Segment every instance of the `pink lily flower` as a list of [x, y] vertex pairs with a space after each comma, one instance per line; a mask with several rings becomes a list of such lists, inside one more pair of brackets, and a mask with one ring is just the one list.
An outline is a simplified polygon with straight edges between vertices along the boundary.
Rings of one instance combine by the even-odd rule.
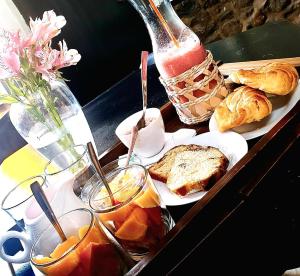
[[53, 10], [44, 12], [43, 17], [42, 19], [38, 18], [34, 20], [33, 21], [31, 17], [30, 19], [30, 27], [32, 34], [30, 38], [29, 43], [32, 45], [40, 44], [41, 45], [47, 44], [52, 38], [58, 35], [61, 31], [61, 29], [66, 23], [64, 16], [56, 16], [55, 12]]
[[60, 76], [58, 70], [64, 67], [75, 65], [81, 58], [80, 54], [74, 49], [68, 49], [65, 41], [59, 42], [59, 50], [53, 49], [51, 47], [51, 40], [61, 32], [61, 28], [67, 23], [63, 16], [57, 16], [53, 10], [44, 12], [42, 19], [38, 18], [34, 20], [30, 18], [30, 24], [31, 34], [25, 38], [22, 38], [19, 31], [15, 33], [11, 33], [7, 31], [0, 32], [0, 79], [3, 79], [11, 77], [27, 77], [25, 72], [34, 71], [40, 74], [43, 79], [50, 80]]
[[19, 56], [14, 52], [10, 52], [3, 56], [2, 63], [3, 61], [4, 66], [6, 66], [11, 71], [13, 75], [18, 75], [20, 72], [20, 63]]
[[68, 50], [66, 42], [63, 39], [63, 42], [59, 42], [60, 52], [59, 58], [56, 61], [54, 65], [55, 69], [59, 69], [65, 67], [78, 64], [76, 63], [81, 59], [81, 55], [78, 52], [78, 51], [74, 49], [70, 49]]

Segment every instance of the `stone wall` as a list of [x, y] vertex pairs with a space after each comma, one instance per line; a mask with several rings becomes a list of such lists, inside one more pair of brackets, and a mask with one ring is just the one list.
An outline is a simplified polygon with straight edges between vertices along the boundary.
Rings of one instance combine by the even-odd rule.
[[249, 29], [253, 27], [258, 26], [270, 21], [276, 21], [285, 19], [297, 24], [300, 24], [300, 0], [226, 0], [183, 0], [174, 5], [175, 10], [186, 25], [191, 27], [204, 43], [207, 43], [215, 41]]

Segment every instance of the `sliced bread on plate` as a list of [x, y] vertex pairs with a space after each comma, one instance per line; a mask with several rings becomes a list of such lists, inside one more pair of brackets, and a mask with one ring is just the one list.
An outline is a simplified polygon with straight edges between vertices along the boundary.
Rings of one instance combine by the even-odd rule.
[[162, 158], [151, 166], [148, 168], [149, 173], [153, 179], [166, 183], [170, 172], [174, 162], [175, 158], [178, 153], [183, 152], [189, 150], [194, 150], [201, 149], [202, 147], [198, 145], [191, 144], [189, 145], [180, 145], [173, 148], [166, 152]]
[[203, 147], [199, 146], [200, 148], [193, 150], [187, 150], [177, 153], [174, 160], [166, 182], [168, 188], [173, 192], [179, 195], [184, 196], [191, 193], [207, 190], [211, 186], [226, 173], [229, 161], [225, 155], [221, 151], [216, 148], [208, 146], [209, 147]]

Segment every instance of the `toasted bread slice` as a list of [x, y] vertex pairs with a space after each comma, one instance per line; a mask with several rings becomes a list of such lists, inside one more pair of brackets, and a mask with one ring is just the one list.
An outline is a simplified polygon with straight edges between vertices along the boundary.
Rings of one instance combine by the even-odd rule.
[[160, 181], [166, 183], [170, 172], [174, 162], [176, 155], [181, 152], [189, 150], [196, 150], [202, 148], [202, 147], [198, 145], [191, 144], [189, 145], [180, 145], [173, 148], [166, 152], [162, 158], [154, 164], [153, 165], [149, 167], [148, 171], [152, 178]]
[[202, 149], [190, 150], [177, 153], [167, 180], [167, 185], [170, 190], [175, 193], [182, 196], [195, 192], [207, 190], [210, 187], [220, 178], [225, 174], [229, 162], [225, 155], [219, 149], [212, 147], [200, 147]]

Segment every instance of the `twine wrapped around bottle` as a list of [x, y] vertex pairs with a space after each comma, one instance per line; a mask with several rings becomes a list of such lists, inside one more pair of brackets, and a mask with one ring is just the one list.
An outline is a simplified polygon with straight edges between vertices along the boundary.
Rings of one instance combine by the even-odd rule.
[[225, 86], [223, 77], [219, 71], [216, 63], [213, 59], [211, 52], [207, 51], [206, 59], [200, 64], [197, 65], [175, 77], [169, 78], [164, 78], [160, 77], [160, 81], [164, 86], [170, 100], [176, 109], [176, 111], [181, 121], [186, 124], [196, 124], [208, 120], [211, 116], [216, 106], [227, 96], [228, 92]]

